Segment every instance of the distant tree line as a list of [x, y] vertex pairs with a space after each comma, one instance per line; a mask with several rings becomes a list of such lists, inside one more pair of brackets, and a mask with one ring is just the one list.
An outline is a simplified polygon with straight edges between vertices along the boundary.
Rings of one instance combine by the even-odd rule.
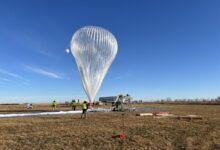
[[201, 104], [201, 105], [203, 104], [208, 105], [206, 104], [215, 105], [219, 105], [220, 103], [220, 96], [216, 97], [218, 98], [206, 99], [197, 99], [199, 98], [193, 99], [170, 99], [172, 98], [163, 99], [155, 101], [155, 103], [166, 104]]

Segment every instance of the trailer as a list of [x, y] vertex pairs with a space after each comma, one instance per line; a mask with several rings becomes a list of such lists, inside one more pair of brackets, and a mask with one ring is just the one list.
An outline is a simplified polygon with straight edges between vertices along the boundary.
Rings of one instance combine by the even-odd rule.
[[111, 103], [111, 110], [114, 111], [134, 111], [135, 109], [136, 108], [132, 107], [132, 102], [133, 98], [128, 94], [124, 96], [120, 94], [121, 95], [116, 96], [102, 97], [99, 98], [99, 101], [103, 103]]

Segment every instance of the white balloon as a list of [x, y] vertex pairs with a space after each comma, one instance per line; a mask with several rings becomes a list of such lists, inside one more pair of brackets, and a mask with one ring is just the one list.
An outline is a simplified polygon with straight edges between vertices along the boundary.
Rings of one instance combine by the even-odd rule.
[[81, 77], [84, 89], [87, 95], [90, 102], [92, 102], [94, 99], [108, 70], [113, 61], [114, 60], [117, 53], [118, 47], [117, 41], [113, 34], [107, 30], [101, 27], [91, 26], [85, 26], [76, 31], [73, 36], [71, 42], [71, 49], [72, 53], [75, 58]]
[[69, 49], [65, 49], [65, 52], [68, 53], [71, 51]]

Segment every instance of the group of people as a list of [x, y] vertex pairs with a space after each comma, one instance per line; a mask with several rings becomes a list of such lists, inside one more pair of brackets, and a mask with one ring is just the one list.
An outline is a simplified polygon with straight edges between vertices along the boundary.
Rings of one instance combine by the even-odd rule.
[[[84, 101], [81, 106], [82, 107], [82, 111], [81, 118], [82, 119], [87, 117], [87, 111], [89, 107], [89, 103], [88, 103], [85, 101]], [[75, 100], [72, 100], [71, 105], [72, 110], [74, 110], [75, 112], [76, 108], [77, 105]], [[55, 100], [52, 102], [52, 106], [53, 110], [56, 110], [57, 104]]]

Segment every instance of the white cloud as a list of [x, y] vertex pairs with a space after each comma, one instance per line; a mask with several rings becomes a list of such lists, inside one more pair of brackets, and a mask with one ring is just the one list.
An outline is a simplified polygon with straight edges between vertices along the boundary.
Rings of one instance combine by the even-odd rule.
[[52, 78], [58, 79], [62, 79], [62, 78], [59, 74], [45, 70], [43, 69], [30, 66], [24, 66], [30, 71], [38, 74]]
[[49, 50], [50, 49], [51, 49], [48, 44], [43, 41], [40, 36], [37, 36], [37, 33], [35, 31], [26, 29], [26, 31], [20, 31], [14, 30], [14, 31], [10, 29], [5, 28], [3, 32], [5, 34], [14, 41], [23, 47], [25, 47], [29, 49], [31, 51], [35, 53], [37, 53], [41, 55], [55, 59], [59, 59], [60, 57]]
[[12, 80], [5, 78], [0, 78], [0, 81], [11, 82]]
[[12, 82], [17, 84], [18, 82], [18, 84], [29, 85], [29, 81], [23, 77], [18, 74], [8, 71], [9, 70], [0, 69], [0, 74], [1, 74], [8, 77], [9, 78], [4, 77], [0, 77], [0, 82], [1, 82], [0, 84], [6, 84], [8, 82], [12, 83]]
[[9, 78], [1, 77], [0, 76], [0, 80], [1, 84], [8, 83], [6, 82], [11, 82], [19, 84], [21, 84], [22, 81], [23, 86], [25, 82], [27, 86], [28, 83], [29, 85], [29, 81], [23, 77], [18, 74], [14, 73], [11, 72], [3, 69], [0, 69], [0, 74], [1, 74], [8, 77]]
[[24, 78], [19, 75], [11, 72], [10, 72], [6, 70], [0, 69], [0, 73], [8, 76], [20, 79], [22, 79]]

